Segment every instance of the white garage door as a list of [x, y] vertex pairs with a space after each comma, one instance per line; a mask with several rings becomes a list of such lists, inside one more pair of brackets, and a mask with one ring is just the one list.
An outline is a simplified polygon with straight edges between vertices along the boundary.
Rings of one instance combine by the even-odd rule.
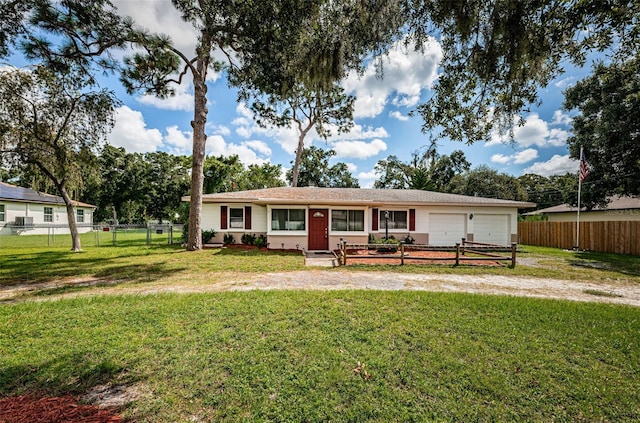
[[430, 230], [429, 231], [429, 245], [446, 246], [451, 246], [461, 242], [461, 238], [466, 237], [466, 214], [430, 214], [429, 221]]
[[476, 215], [474, 218], [474, 241], [479, 242], [503, 245], [510, 245], [510, 229], [509, 225], [510, 219], [510, 215]]

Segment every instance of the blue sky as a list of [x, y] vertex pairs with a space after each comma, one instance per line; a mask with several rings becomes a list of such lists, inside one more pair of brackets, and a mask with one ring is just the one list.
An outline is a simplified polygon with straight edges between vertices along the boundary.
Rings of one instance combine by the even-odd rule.
[[[333, 148], [337, 153], [333, 160], [347, 163], [353, 175], [358, 178], [362, 187], [371, 187], [376, 178], [373, 170], [377, 161], [393, 154], [407, 162], [412, 153], [427, 145], [428, 137], [421, 133], [421, 116], [409, 117], [409, 112], [428, 97], [439, 72], [438, 63], [442, 55], [439, 44], [435, 40], [425, 45], [425, 53], [406, 52], [400, 47], [392, 49], [385, 61], [383, 79], [376, 78], [373, 66], [361, 76], [351, 75], [342, 83], [347, 92], [356, 96], [354, 128], [348, 133], [332, 137], [326, 141], [313, 134], [307, 137], [307, 143], [323, 148]], [[474, 167], [484, 164], [517, 177], [525, 173], [535, 173], [546, 176], [577, 171], [577, 161], [569, 159], [566, 140], [570, 135], [570, 116], [561, 110], [563, 98], [562, 90], [589, 74], [589, 69], [572, 69], [540, 91], [543, 105], [524, 115], [525, 125], [515, 129], [515, 144], [494, 134], [491, 139], [468, 146], [462, 143], [443, 140], [438, 143], [438, 153], [448, 154], [457, 149], [462, 150]], [[293, 157], [298, 135], [293, 128], [260, 128], [253, 121], [251, 113], [245, 105], [236, 103], [236, 92], [229, 88], [224, 76], [210, 72], [208, 98], [207, 153], [214, 155], [238, 154], [244, 164], [271, 162], [289, 168]], [[129, 96], [125, 93], [117, 78], [104, 79], [105, 84], [116, 91], [123, 104], [117, 111], [116, 125], [108, 140], [111, 144], [125, 147], [128, 152], [164, 151], [175, 154], [191, 154], [191, 120], [193, 116], [192, 86], [188, 83], [178, 87], [176, 96], [166, 100], [140, 95]], [[169, 0], [152, 0], [134, 1], [118, 0], [113, 2], [125, 14], [132, 16], [136, 22], [152, 31], [162, 32], [170, 36], [183, 52], [192, 52], [196, 37], [190, 26], [182, 22]]]

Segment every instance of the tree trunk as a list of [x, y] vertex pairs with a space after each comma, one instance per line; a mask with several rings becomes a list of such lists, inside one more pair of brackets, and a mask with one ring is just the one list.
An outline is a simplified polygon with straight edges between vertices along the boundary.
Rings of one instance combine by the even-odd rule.
[[294, 163], [292, 181], [292, 187], [297, 187], [298, 185], [299, 173], [299, 169], [302, 156], [304, 148], [304, 140], [306, 133], [301, 132], [299, 136], [298, 144], [296, 152], [295, 162]]
[[198, 50], [198, 56], [196, 64], [196, 72], [193, 76], [194, 88], [194, 119], [191, 123], [193, 130], [193, 144], [189, 225], [188, 241], [186, 247], [189, 252], [202, 249], [201, 223], [202, 204], [206, 139], [205, 128], [208, 110], [206, 105], [207, 95], [206, 77], [211, 48], [210, 36], [204, 35]]
[[59, 188], [60, 193], [65, 203], [67, 213], [68, 223], [71, 235], [72, 241], [72, 246], [71, 251], [77, 252], [81, 251], [81, 243], [79, 234], [76, 222], [75, 210], [71, 199], [64, 185], [60, 185]]

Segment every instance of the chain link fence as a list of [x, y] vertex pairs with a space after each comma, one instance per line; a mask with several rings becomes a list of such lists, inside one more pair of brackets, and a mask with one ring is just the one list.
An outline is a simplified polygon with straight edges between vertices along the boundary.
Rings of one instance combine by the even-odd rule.
[[[80, 233], [82, 247], [97, 246], [120, 246], [143, 245], [179, 244], [183, 242], [182, 237], [183, 225], [173, 224], [127, 225], [85, 225], [79, 224], [78, 229]], [[65, 225], [32, 224], [23, 226], [9, 225], [0, 228], [0, 248], [5, 249], [10, 248], [33, 247], [66, 247], [71, 248], [71, 239], [69, 227]]]

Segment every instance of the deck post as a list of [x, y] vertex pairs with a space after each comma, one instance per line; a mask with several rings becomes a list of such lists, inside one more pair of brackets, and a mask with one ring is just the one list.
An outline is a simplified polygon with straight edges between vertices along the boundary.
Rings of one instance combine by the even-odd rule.
[[460, 251], [460, 243], [456, 243], [456, 250], [455, 265], [457, 266], [459, 265]]
[[511, 247], [511, 267], [514, 268], [515, 268], [516, 264], [516, 256], [517, 244], [514, 242], [512, 242]]
[[404, 265], [404, 241], [401, 241], [400, 243], [401, 261], [401, 265]]

